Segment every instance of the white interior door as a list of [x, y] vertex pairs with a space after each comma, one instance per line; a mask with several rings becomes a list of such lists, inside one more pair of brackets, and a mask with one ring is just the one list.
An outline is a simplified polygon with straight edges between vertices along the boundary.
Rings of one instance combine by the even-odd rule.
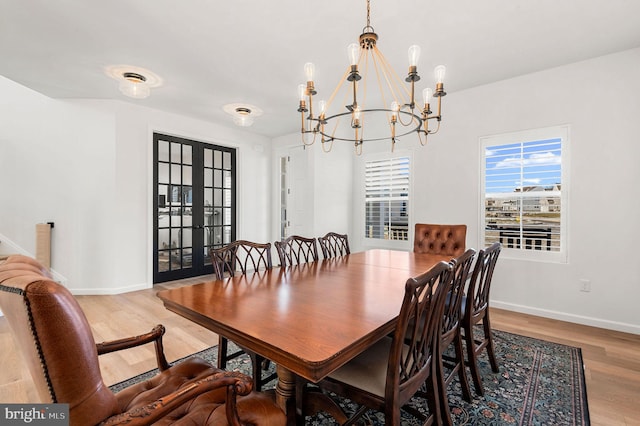
[[280, 226], [280, 239], [293, 235], [312, 237], [313, 225], [313, 193], [309, 176], [309, 164], [307, 152], [303, 147], [293, 147], [288, 149], [287, 155], [280, 157]]

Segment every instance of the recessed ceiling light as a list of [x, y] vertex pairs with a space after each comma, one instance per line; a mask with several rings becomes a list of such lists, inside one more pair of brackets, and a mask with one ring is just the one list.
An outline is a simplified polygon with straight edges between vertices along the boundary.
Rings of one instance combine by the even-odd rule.
[[150, 89], [154, 87], [158, 87], [162, 85], [162, 79], [152, 72], [139, 67], [124, 65], [114, 65], [106, 68], [105, 73], [110, 77], [118, 81], [120, 91], [126, 96], [137, 99], [144, 99], [150, 95]]
[[263, 113], [261, 109], [253, 105], [248, 104], [236, 103], [228, 104], [223, 107], [224, 111], [229, 114], [233, 117], [234, 124], [238, 126], [244, 127], [248, 127], [252, 125], [255, 117], [261, 116]]

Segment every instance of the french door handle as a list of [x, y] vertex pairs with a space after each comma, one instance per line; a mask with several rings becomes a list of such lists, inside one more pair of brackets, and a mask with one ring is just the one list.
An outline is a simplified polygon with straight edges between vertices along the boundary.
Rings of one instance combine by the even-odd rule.
[[196, 226], [191, 227], [194, 229], [204, 229], [204, 225], [198, 225]]

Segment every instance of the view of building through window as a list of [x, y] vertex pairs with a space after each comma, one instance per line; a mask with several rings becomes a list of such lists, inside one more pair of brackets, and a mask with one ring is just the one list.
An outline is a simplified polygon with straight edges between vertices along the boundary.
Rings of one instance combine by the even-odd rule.
[[506, 248], [526, 250], [561, 251], [562, 179], [562, 138], [554, 138], [484, 146], [484, 236], [485, 246], [498, 241]]
[[366, 238], [397, 240], [409, 240], [408, 226], [409, 179], [410, 163], [409, 157], [397, 157], [393, 158], [373, 161], [367, 161], [365, 165], [365, 234]]

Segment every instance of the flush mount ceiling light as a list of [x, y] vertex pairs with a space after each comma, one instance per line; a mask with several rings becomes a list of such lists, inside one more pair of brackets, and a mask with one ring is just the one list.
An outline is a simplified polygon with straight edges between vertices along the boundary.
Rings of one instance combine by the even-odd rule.
[[263, 113], [261, 109], [253, 105], [237, 103], [228, 104], [223, 107], [224, 111], [229, 114], [233, 117], [234, 124], [238, 126], [244, 127], [248, 127], [252, 125], [255, 117], [261, 116]]
[[[441, 99], [446, 95], [443, 84], [445, 67], [441, 65], [435, 68], [435, 90], [428, 88], [423, 89], [423, 106], [416, 105], [415, 96], [415, 83], [420, 80], [417, 70], [417, 64], [420, 53], [420, 46], [412, 45], [409, 49], [409, 70], [404, 84], [377, 47], [378, 36], [370, 24], [370, 0], [367, 0], [366, 24], [359, 38], [359, 42], [350, 44], [347, 49], [350, 64], [328, 101], [320, 100], [314, 115], [313, 97], [316, 93], [314, 78], [315, 67], [311, 62], [304, 65], [307, 83], [299, 85], [298, 89], [302, 139], [305, 145], [312, 145], [319, 133], [324, 151], [330, 151], [334, 140], [353, 142], [356, 153], [361, 154], [364, 141], [390, 140], [392, 152], [398, 138], [416, 132], [422, 145], [426, 144], [427, 135], [435, 133], [439, 130], [441, 118]], [[337, 94], [344, 100], [337, 104], [345, 105], [346, 111], [340, 108], [331, 110], [332, 103]], [[430, 110], [430, 100], [437, 97], [437, 110], [435, 114]], [[431, 129], [428, 125], [430, 120], [437, 120], [436, 129]], [[367, 91], [368, 84], [379, 88], [379, 92]]]
[[136, 99], [143, 99], [149, 97], [151, 88], [162, 86], [162, 80], [152, 72], [138, 67], [123, 65], [111, 66], [106, 68], [105, 73], [112, 78], [119, 81], [119, 90], [126, 96]]

